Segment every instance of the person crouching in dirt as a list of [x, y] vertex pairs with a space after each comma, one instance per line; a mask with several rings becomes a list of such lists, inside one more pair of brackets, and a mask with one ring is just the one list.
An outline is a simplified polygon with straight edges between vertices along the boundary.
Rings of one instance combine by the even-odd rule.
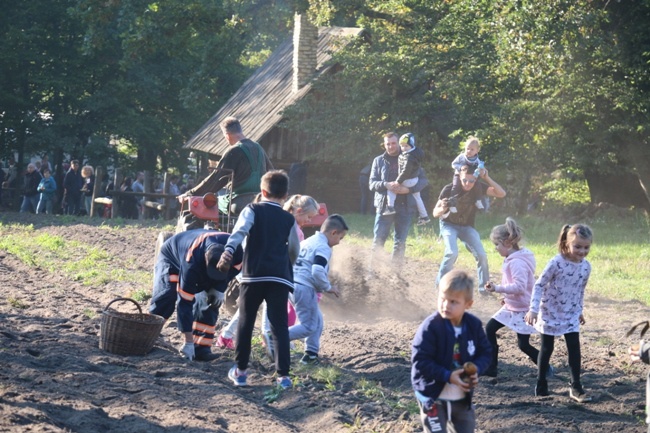
[[[650, 341], [641, 340], [640, 343], [629, 348], [628, 351], [632, 361], [636, 362], [640, 360], [646, 364], [650, 364]], [[648, 433], [650, 433], [650, 372], [646, 379], [646, 417], [645, 421], [648, 426]]]
[[417, 331], [412, 343], [411, 370], [411, 381], [420, 409], [420, 416], [425, 433], [438, 432], [447, 432], [447, 425], [451, 424], [454, 428], [449, 430], [458, 433], [473, 433], [476, 425], [474, 408], [471, 401], [473, 389], [478, 383], [478, 375], [484, 373], [490, 363], [492, 347], [488, 341], [481, 322], [476, 316], [466, 312], [473, 304], [474, 281], [465, 271], [453, 270], [443, 275], [439, 285], [438, 311], [425, 319]]
[[[209, 361], [217, 357], [211, 352], [219, 310], [224, 298], [224, 293], [230, 280], [236, 276], [239, 271], [233, 267], [227, 273], [221, 272], [216, 268], [230, 235], [225, 233], [200, 229], [188, 231], [174, 235], [163, 243], [154, 268], [154, 285], [152, 298], [150, 302], [149, 313], [161, 316], [167, 320], [176, 308], [177, 314], [178, 329], [184, 336], [184, 344], [179, 348], [180, 355], [190, 360]], [[235, 251], [233, 264], [241, 263], [243, 255], [241, 248]]]

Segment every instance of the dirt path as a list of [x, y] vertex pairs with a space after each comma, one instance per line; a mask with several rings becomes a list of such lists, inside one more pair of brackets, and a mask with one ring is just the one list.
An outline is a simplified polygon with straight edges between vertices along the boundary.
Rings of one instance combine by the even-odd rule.
[[[115, 281], [87, 287], [64, 272], [29, 266], [14, 255], [0, 251], [0, 275], [4, 284], [0, 307], [0, 432], [249, 432], [420, 432], [409, 380], [410, 341], [420, 321], [434, 309], [433, 279], [438, 265], [412, 262], [401, 277], [381, 274], [368, 282], [364, 268], [367, 252], [345, 244], [336, 248], [334, 268], [345, 290], [341, 299], [325, 298], [322, 304], [326, 322], [322, 352], [324, 368], [316, 369], [300, 366], [298, 352], [293, 355], [297, 386], [291, 391], [274, 394], [271, 364], [258, 346], [254, 352], [248, 389], [234, 388], [226, 378], [234, 354], [223, 351], [219, 359], [209, 363], [189, 363], [176, 356], [174, 347], [158, 346], [145, 357], [112, 355], [97, 348], [101, 311], [110, 301], [139, 288]], [[476, 393], [478, 432], [642, 432], [645, 365], [630, 365], [625, 352], [632, 339], [623, 338], [630, 325], [650, 317], [650, 309], [635, 303], [621, 303], [589, 295], [586, 304], [587, 323], [581, 334], [585, 386], [594, 397], [594, 402], [578, 406], [568, 398], [568, 369], [564, 344], [559, 340], [551, 362], [557, 369], [556, 378], [550, 381], [550, 397], [534, 398], [535, 368], [516, 347], [515, 334], [500, 333], [501, 359], [499, 379], [482, 378]], [[83, 218], [62, 225], [61, 219], [2, 212], [0, 236], [10, 232], [10, 222], [34, 223], [34, 235], [46, 234], [100, 246], [112, 258], [106, 263], [117, 272], [150, 272], [157, 226], [125, 226], [119, 228], [88, 224]], [[500, 307], [497, 298], [477, 299], [472, 312], [485, 321]], [[173, 322], [163, 329], [163, 336], [177, 346], [179, 338]], [[77, 251], [66, 251], [64, 261], [82, 260]]]

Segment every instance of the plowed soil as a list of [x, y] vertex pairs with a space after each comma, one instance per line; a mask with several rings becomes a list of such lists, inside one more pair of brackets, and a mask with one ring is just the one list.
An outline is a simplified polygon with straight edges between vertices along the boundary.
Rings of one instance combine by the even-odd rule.
[[[435, 309], [434, 279], [439, 264], [412, 260], [399, 276], [381, 270], [369, 280], [366, 269], [368, 250], [344, 243], [334, 249], [334, 270], [342, 289], [342, 298], [325, 297], [322, 302], [326, 328], [322, 340], [321, 366], [311, 367], [300, 366], [300, 343], [291, 356], [295, 388], [281, 392], [275, 391], [272, 365], [256, 342], [247, 388], [235, 388], [226, 376], [233, 362], [233, 351], [212, 348], [221, 357], [211, 362], [189, 362], [176, 355], [181, 341], [173, 316], [163, 329], [162, 339], [146, 356], [119, 356], [98, 348], [102, 311], [113, 300], [139, 289], [114, 280], [92, 286], [57, 268], [45, 269], [0, 249], [0, 274], [3, 284], [0, 311], [0, 432], [321, 432], [418, 432], [421, 428], [410, 384], [410, 342], [420, 322]], [[636, 339], [624, 335], [632, 324], [650, 318], [650, 309], [638, 303], [617, 301], [587, 294], [585, 315], [587, 322], [581, 332], [584, 386], [594, 402], [579, 405], [568, 397], [569, 372], [564, 341], [558, 340], [551, 362], [558, 372], [549, 383], [550, 397], [534, 397], [536, 369], [516, 347], [516, 335], [503, 329], [500, 334], [499, 378], [481, 378], [475, 394], [478, 432], [587, 432], [591, 433], [644, 432], [645, 365], [631, 364], [625, 351]], [[34, 236], [45, 233], [101, 248], [109, 254], [108, 266], [120, 272], [148, 272], [152, 269], [155, 241], [162, 224], [121, 223], [84, 218], [74, 219], [0, 212], [0, 236], [11, 232], [11, 223], [34, 224]], [[500, 308], [499, 298], [477, 298], [471, 311], [485, 322]], [[61, 263], [83, 259], [73, 247], [60, 255]], [[500, 280], [500, 263], [492, 263], [493, 279]], [[133, 312], [133, 304], [113, 304], [120, 311]], [[221, 326], [229, 317], [222, 311]], [[531, 342], [539, 345], [536, 335]]]

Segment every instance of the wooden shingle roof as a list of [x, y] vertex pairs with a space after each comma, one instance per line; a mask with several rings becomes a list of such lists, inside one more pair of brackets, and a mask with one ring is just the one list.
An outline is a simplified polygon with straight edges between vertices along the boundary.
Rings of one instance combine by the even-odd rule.
[[[292, 92], [293, 68], [293, 37], [279, 46], [266, 61], [238, 90], [217, 113], [204, 124], [183, 147], [219, 156], [223, 155], [228, 146], [219, 126], [221, 121], [228, 116], [233, 116], [239, 119], [246, 137], [258, 142], [276, 125], [282, 120], [282, 111], [306, 95], [311, 88], [311, 84], [307, 84], [296, 92]], [[345, 45], [355, 37], [363, 34], [364, 30], [360, 28], [332, 27], [321, 27], [319, 31], [317, 55], [317, 69], [314, 76], [317, 77], [327, 71], [333, 65], [326, 65], [333, 53]]]

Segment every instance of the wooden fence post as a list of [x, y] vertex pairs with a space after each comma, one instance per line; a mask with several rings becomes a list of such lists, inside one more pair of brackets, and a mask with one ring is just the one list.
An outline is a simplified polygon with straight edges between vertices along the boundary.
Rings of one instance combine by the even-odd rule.
[[[172, 218], [171, 217], [170, 200], [169, 198], [164, 198], [164, 205], [165, 205], [163, 218], [167, 220]], [[169, 194], [170, 174], [166, 172], [164, 174], [164, 181], [163, 194]]]
[[143, 219], [151, 219], [151, 209], [147, 206], [145, 206], [145, 202], [148, 198], [146, 194], [152, 192], [152, 181], [151, 172], [144, 170], [144, 189], [145, 195], [142, 201], [143, 205]]
[[120, 200], [119, 199], [121, 190], [120, 187], [123, 179], [122, 170], [121, 168], [116, 168], [114, 178], [114, 185], [112, 205], [112, 209], [111, 218], [117, 218], [119, 215]]
[[103, 167], [97, 165], [95, 173], [95, 181], [92, 194], [91, 208], [90, 213], [90, 217], [96, 216], [97, 206], [96, 208], [95, 198], [99, 197], [101, 193], [101, 180], [104, 174]]

